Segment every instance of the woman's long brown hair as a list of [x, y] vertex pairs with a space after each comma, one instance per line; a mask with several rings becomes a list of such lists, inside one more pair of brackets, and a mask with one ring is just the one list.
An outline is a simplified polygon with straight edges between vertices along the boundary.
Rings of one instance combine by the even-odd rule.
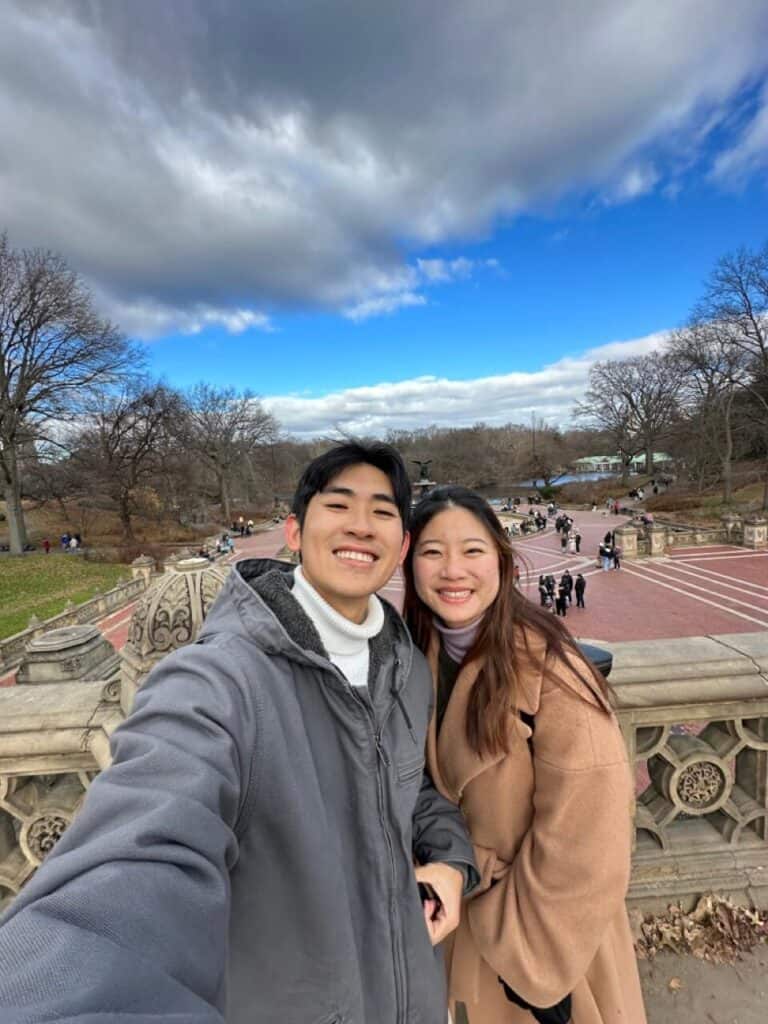
[[521, 641], [528, 659], [534, 658], [528, 642], [531, 635], [544, 637], [545, 651], [540, 669], [556, 683], [560, 682], [555, 666], [558, 661], [567, 661], [588, 689], [598, 689], [605, 698], [610, 695], [603, 675], [584, 657], [573, 639], [558, 619], [523, 596], [513, 583], [515, 555], [505, 531], [490, 505], [479, 495], [467, 488], [451, 485], [436, 488], [421, 500], [413, 511], [410, 520], [411, 543], [404, 567], [406, 584], [404, 616], [416, 644], [422, 651], [427, 652], [433, 630], [434, 612], [419, 599], [414, 582], [413, 561], [421, 533], [431, 520], [441, 512], [454, 507], [465, 509], [477, 518], [492, 536], [498, 553], [500, 580], [498, 595], [485, 614], [472, 647], [466, 654], [464, 663], [481, 657], [482, 667], [471, 693], [467, 711], [466, 734], [470, 747], [480, 755], [492, 755], [509, 751], [508, 714], [515, 697], [516, 681], [521, 670], [520, 655]]

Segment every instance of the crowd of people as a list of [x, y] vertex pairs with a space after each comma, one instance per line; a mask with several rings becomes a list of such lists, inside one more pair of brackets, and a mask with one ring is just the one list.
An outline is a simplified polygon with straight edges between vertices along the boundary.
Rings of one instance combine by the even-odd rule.
[[551, 610], [561, 617], [566, 617], [568, 607], [572, 604], [575, 595], [577, 608], [585, 608], [584, 596], [587, 585], [587, 581], [582, 573], [577, 573], [575, 580], [569, 570], [565, 569], [558, 584], [553, 574], [540, 574], [538, 584], [540, 606]]

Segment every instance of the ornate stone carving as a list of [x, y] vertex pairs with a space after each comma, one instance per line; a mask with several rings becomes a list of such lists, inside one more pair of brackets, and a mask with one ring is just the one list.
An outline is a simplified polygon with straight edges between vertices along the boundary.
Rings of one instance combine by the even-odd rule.
[[43, 860], [63, 834], [71, 821], [59, 814], [44, 814], [33, 821], [26, 827], [26, 841], [31, 855], [39, 862]]
[[708, 810], [721, 798], [727, 784], [727, 780], [723, 772], [717, 764], [709, 761], [697, 761], [685, 768], [680, 774], [677, 780], [677, 794], [680, 801], [688, 811], [699, 814]]
[[143, 679], [157, 661], [166, 654], [195, 640], [203, 621], [226, 579], [230, 566], [220, 563], [212, 564], [202, 557], [177, 560], [173, 570], [157, 578], [139, 601], [130, 623], [128, 641], [122, 653], [121, 678], [121, 705], [125, 713], [129, 712], [135, 693]]

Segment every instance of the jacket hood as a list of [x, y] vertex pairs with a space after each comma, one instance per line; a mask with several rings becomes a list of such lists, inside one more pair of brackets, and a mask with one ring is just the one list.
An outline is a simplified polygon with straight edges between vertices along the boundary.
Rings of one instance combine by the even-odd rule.
[[[294, 564], [272, 559], [245, 559], [236, 563], [206, 617], [198, 639], [202, 640], [221, 634], [238, 635], [255, 644], [266, 654], [285, 656], [301, 663], [328, 666], [329, 659], [313, 622], [292, 595]], [[385, 614], [383, 630], [371, 641], [372, 663], [382, 659], [394, 649], [408, 673], [413, 655], [412, 641], [400, 615], [387, 600], [380, 598]]]

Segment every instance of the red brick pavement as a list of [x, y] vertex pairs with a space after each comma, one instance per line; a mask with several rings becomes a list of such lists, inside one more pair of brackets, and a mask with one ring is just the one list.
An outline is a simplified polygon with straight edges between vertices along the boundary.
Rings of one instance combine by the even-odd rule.
[[[580, 512], [573, 514], [582, 536], [580, 555], [564, 555], [554, 528], [527, 538], [515, 538], [515, 547], [523, 566], [523, 589], [530, 599], [538, 601], [537, 582], [539, 573], [551, 573], [558, 578], [567, 566], [574, 576], [581, 571], [587, 580], [586, 610], [570, 608], [565, 623], [576, 637], [606, 641], [662, 639], [706, 634], [750, 632], [768, 628], [768, 552], [752, 552], [729, 545], [676, 549], [664, 558], [622, 562], [622, 569], [605, 572], [596, 567], [596, 550], [604, 534], [627, 521], [625, 517], [607, 516], [602, 513]], [[246, 538], [236, 538], [233, 561], [248, 557], [274, 557], [283, 546], [283, 526], [275, 526]], [[118, 650], [125, 644], [134, 604], [97, 623]], [[403, 591], [402, 573], [398, 570], [381, 593], [400, 608]], [[0, 685], [12, 682], [13, 676], [5, 676]]]

